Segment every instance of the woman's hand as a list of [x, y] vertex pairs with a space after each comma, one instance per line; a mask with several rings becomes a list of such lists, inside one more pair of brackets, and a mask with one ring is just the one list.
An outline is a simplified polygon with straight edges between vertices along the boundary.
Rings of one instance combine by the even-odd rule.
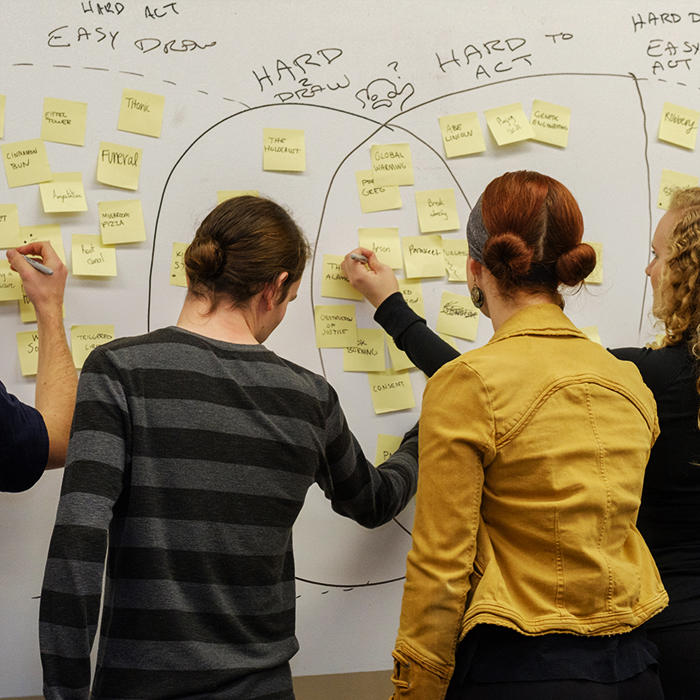
[[[357, 248], [347, 255], [341, 264], [341, 268], [351, 284], [356, 289], [377, 309], [385, 299], [400, 290], [398, 281], [392, 269], [387, 265], [379, 261], [375, 253], [367, 248]], [[351, 258], [351, 254], [362, 254], [368, 259], [366, 264]]]

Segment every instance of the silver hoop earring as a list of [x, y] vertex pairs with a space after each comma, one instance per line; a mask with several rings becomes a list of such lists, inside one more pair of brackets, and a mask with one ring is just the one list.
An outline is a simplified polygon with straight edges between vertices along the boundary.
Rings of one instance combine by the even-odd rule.
[[474, 283], [471, 289], [471, 299], [473, 304], [477, 309], [481, 309], [484, 305], [485, 301], [485, 297], [483, 292], [481, 288]]

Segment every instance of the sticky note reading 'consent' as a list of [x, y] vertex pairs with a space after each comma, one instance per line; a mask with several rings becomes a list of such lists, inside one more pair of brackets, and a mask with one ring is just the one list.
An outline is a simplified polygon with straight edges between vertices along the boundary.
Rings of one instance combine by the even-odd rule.
[[21, 245], [25, 245], [32, 242], [37, 242], [46, 241], [50, 242], [53, 248], [64, 264], [66, 264], [66, 258], [59, 224], [45, 224], [41, 225], [20, 227], [20, 233]]
[[170, 285], [175, 286], [187, 287], [186, 268], [185, 270], [184, 255], [189, 243], [174, 242], [173, 245], [170, 275]]
[[435, 234], [417, 237], [405, 237], [401, 240], [404, 257], [405, 271], [407, 278], [440, 277], [445, 275], [445, 268], [441, 236]]
[[658, 139], [693, 150], [696, 144], [697, 132], [700, 115], [698, 111], [666, 102], [663, 107], [659, 128]]
[[43, 105], [41, 136], [42, 140], [47, 141], [79, 146], [84, 146], [87, 115], [87, 103], [51, 98], [45, 98]]
[[371, 250], [376, 254], [379, 261], [389, 266], [393, 269], [400, 269], [403, 265], [400, 241], [398, 228], [359, 228], [358, 232], [359, 246]]
[[11, 188], [51, 181], [52, 176], [47, 154], [44, 143], [41, 139], [34, 139], [0, 146], [8, 184]]
[[421, 317], [425, 318], [424, 298], [423, 296], [422, 285], [419, 279], [399, 279], [399, 289], [402, 294], [405, 301], [413, 311]]
[[129, 147], [111, 143], [101, 142], [98, 156], [97, 175], [98, 182], [111, 186], [132, 190], [138, 189], [139, 180], [142, 157], [142, 149]]
[[591, 284], [602, 284], [604, 280], [603, 279], [603, 245], [601, 242], [583, 241], [593, 247], [596, 253], [596, 265], [594, 269], [585, 280], [586, 283]]
[[371, 145], [371, 159], [373, 176], [377, 186], [398, 185], [396, 186], [414, 185], [414, 175], [411, 155], [410, 144], [406, 143], [399, 144]]
[[354, 305], [317, 305], [314, 309], [317, 348], [326, 348], [352, 347], [357, 345], [357, 332]]
[[415, 192], [415, 197], [420, 229], [421, 233], [430, 233], [457, 230], [460, 226], [453, 187], [444, 189], [421, 191]]
[[21, 371], [23, 376], [32, 376], [37, 374], [38, 364], [39, 342], [38, 331], [23, 331], [16, 334]]
[[485, 111], [485, 116], [490, 130], [499, 147], [505, 145], [529, 139], [534, 137], [534, 133], [520, 103], [513, 104]]
[[114, 325], [104, 324], [106, 325], [77, 325], [71, 326], [71, 352], [76, 369], [82, 369], [85, 360], [92, 350], [98, 346], [113, 340], [115, 336]]
[[124, 88], [123, 92], [117, 129], [123, 131], [155, 137], [160, 137], [163, 117], [165, 97], [158, 95]]
[[564, 148], [567, 146], [571, 115], [570, 108], [534, 99], [533, 103], [530, 123], [534, 134], [533, 138], [538, 141]]
[[447, 292], [443, 292], [436, 326], [436, 330], [441, 333], [469, 340], [475, 340], [478, 328], [479, 312], [474, 306], [470, 297]]
[[120, 244], [141, 242], [146, 240], [146, 234], [141, 200], [128, 200], [98, 202], [98, 207], [101, 237], [104, 245]]
[[22, 297], [22, 286], [21, 279], [18, 273], [12, 270], [8, 260], [0, 258], [0, 301], [5, 301], [20, 300]]
[[401, 208], [402, 204], [400, 194], [399, 186], [379, 186], [375, 182], [372, 170], [365, 171], [356, 171], [355, 175], [362, 212], [367, 213]]
[[377, 446], [375, 458], [375, 465], [383, 464], [399, 447], [402, 441], [403, 437], [384, 434], [379, 434], [377, 438]]
[[341, 264], [345, 256], [324, 254], [323, 258], [322, 275], [321, 296], [326, 297], [346, 299], [359, 300], [363, 298], [361, 294], [352, 286], [341, 269]]
[[483, 152], [486, 148], [477, 113], [471, 112], [462, 114], [439, 117], [439, 121], [446, 157], [451, 158]]
[[398, 348], [390, 335], [386, 334], [386, 339], [390, 357], [391, 364], [394, 371], [401, 371], [413, 368], [415, 368], [415, 366], [406, 353]]
[[460, 282], [467, 282], [467, 268], [468, 246], [466, 239], [450, 239], [444, 238], [442, 242], [445, 265], [449, 281]]
[[368, 374], [371, 394], [375, 413], [380, 414], [413, 408], [415, 404], [409, 372], [396, 372], [389, 370], [388, 371]]
[[110, 246], [102, 246], [101, 237], [96, 235], [74, 234], [72, 238], [72, 272], [74, 276], [116, 276], [117, 272], [116, 265], [116, 250]]
[[305, 143], [304, 130], [263, 128], [263, 169], [267, 171], [277, 171], [300, 172], [305, 170]]
[[363, 329], [357, 328], [357, 345], [343, 348], [343, 370], [347, 372], [381, 372], [386, 370], [384, 340], [384, 331], [378, 328], [374, 329]]
[[9, 204], [0, 204], [0, 249], [13, 248], [17, 247], [21, 244], [18, 209], [16, 204], [13, 203]]
[[697, 187], [700, 181], [699, 176], [689, 175], [669, 170], [663, 168], [658, 198], [657, 208], [668, 209], [672, 195], [677, 189], [685, 189], [691, 187]]
[[54, 173], [52, 181], [47, 183], [43, 183], [39, 185], [43, 208], [45, 213], [72, 212], [87, 211], [87, 203], [82, 181], [82, 173], [77, 172], [69, 173]]
[[222, 202], [236, 197], [243, 196], [252, 196], [259, 197], [259, 190], [227, 190], [225, 191], [217, 191], [217, 204], [221, 204]]

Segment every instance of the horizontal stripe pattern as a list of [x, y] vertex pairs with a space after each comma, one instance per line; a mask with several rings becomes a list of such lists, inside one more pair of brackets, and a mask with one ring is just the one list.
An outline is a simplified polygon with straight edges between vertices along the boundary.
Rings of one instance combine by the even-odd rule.
[[373, 468], [349, 430], [333, 389], [321, 377], [283, 360], [261, 346], [236, 346], [171, 328], [106, 344], [90, 354], [81, 375], [67, 466], [47, 564], [40, 613], [40, 631], [46, 698], [86, 697], [90, 650], [99, 612], [102, 575], [106, 571], [97, 669], [92, 694], [93, 698], [293, 698], [288, 662], [298, 647], [294, 632], [295, 598], [292, 528], [310, 485], [318, 483], [336, 511], [372, 528], [398, 514], [414, 493], [417, 476], [417, 435], [413, 435], [387, 464]]

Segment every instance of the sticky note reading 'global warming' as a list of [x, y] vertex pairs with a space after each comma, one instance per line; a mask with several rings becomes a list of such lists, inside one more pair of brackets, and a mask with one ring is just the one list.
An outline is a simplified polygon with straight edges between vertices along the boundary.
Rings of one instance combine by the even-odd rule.
[[411, 153], [410, 144], [406, 143], [372, 145], [370, 151], [373, 176], [377, 186], [396, 185], [401, 186], [414, 184], [414, 176]]

